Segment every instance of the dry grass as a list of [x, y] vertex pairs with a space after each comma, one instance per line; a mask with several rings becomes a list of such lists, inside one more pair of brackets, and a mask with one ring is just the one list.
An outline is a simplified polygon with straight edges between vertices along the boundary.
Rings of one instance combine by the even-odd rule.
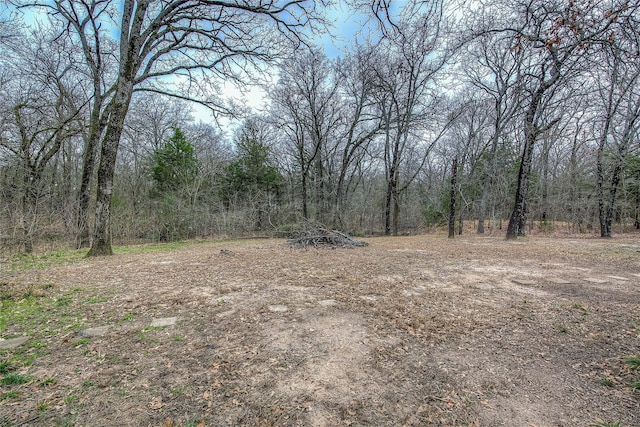
[[[30, 377], [28, 384], [0, 385], [0, 425], [163, 425], [256, 426], [417, 425], [467, 426], [530, 425], [589, 425], [599, 421], [620, 422], [622, 426], [640, 425], [640, 395], [630, 387], [638, 374], [624, 361], [640, 349], [640, 244], [632, 239], [529, 238], [508, 243], [501, 237], [466, 236], [452, 241], [437, 235], [367, 239], [369, 247], [346, 249], [290, 249], [282, 239], [190, 244], [166, 250], [121, 252], [110, 258], [76, 260], [71, 264], [28, 269], [3, 275], [4, 289], [21, 289], [20, 294], [4, 300], [0, 324], [2, 338], [29, 334], [29, 344], [14, 350], [0, 351], [6, 371]], [[105, 337], [82, 338], [77, 333], [84, 328], [111, 325]], [[175, 326], [151, 327], [153, 318], [179, 317]], [[42, 294], [30, 295], [24, 289], [39, 289]]]

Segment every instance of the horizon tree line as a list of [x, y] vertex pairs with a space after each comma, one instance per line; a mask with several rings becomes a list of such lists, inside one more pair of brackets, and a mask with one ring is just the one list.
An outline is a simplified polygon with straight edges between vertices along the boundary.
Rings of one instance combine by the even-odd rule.
[[[306, 1], [237, 3], [221, 9], [205, 1], [147, 2], [66, 0], [54, 3], [14, 2], [15, 7], [46, 10], [48, 19], [21, 32], [11, 18], [0, 22], [6, 34], [0, 40], [0, 171], [3, 244], [19, 243], [24, 252], [33, 252], [35, 243], [54, 237], [75, 242], [76, 247], [90, 247], [89, 255], [111, 254], [111, 240], [171, 240], [203, 236], [259, 233], [287, 234], [303, 221], [315, 221], [355, 233], [397, 234], [447, 222], [453, 210], [461, 233], [465, 221], [477, 222], [477, 233], [504, 226], [507, 239], [523, 236], [535, 221], [547, 230], [560, 222], [573, 232], [599, 229], [601, 237], [611, 237], [614, 221], [640, 227], [640, 163], [638, 153], [640, 106], [640, 55], [638, 2], [616, 1], [586, 3], [570, 1], [468, 2], [457, 8], [441, 1], [411, 2], [401, 11], [390, 8], [388, 2], [350, 2], [350, 6], [370, 13], [373, 31], [349, 45], [340, 57], [330, 58], [312, 42], [312, 35], [328, 27], [323, 3]], [[222, 81], [231, 80], [241, 84], [259, 84], [262, 74], [276, 72], [277, 80], [266, 89], [267, 108], [247, 115], [239, 106], [213, 95]], [[197, 122], [192, 115], [193, 102], [207, 107], [219, 116], [245, 117], [230, 139], [216, 123]]]

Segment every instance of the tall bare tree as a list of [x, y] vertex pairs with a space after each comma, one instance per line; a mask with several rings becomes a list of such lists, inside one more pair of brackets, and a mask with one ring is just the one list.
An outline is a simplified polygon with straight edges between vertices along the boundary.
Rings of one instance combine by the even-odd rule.
[[334, 194], [335, 225], [343, 226], [348, 196], [354, 189], [357, 178], [355, 171], [358, 165], [365, 161], [369, 145], [382, 129], [382, 120], [377, 111], [375, 99], [375, 93], [377, 86], [376, 74], [374, 68], [377, 63], [376, 46], [371, 45], [355, 46], [345, 59], [337, 64], [339, 80], [339, 94], [341, 98], [339, 131], [336, 136], [337, 175]]
[[520, 74], [520, 66], [523, 58], [512, 47], [511, 38], [500, 33], [484, 33], [477, 38], [465, 48], [472, 63], [463, 64], [464, 70], [471, 84], [480, 89], [493, 103], [493, 130], [490, 137], [483, 183], [482, 195], [478, 210], [478, 219], [477, 234], [483, 234], [492, 179], [495, 173], [496, 161], [496, 155], [499, 143], [509, 123], [514, 120], [519, 109], [520, 85], [522, 81]]
[[[395, 32], [387, 38], [381, 46], [389, 53], [381, 58], [381, 63], [378, 67], [378, 81], [379, 87], [377, 92], [378, 106], [383, 124], [385, 176], [386, 180], [385, 203], [385, 234], [397, 233], [398, 229], [397, 224], [400, 206], [400, 196], [414, 180], [434, 144], [442, 135], [442, 131], [451, 120], [444, 116], [445, 125], [438, 130], [430, 126], [438, 123], [435, 113], [439, 95], [435, 87], [436, 77], [453, 53], [444, 45], [443, 26], [443, 7], [441, 2], [430, 2], [429, 7], [418, 14], [405, 16], [405, 22], [397, 24]], [[411, 145], [418, 142], [422, 147], [419, 164], [405, 176], [401, 176], [402, 166], [411, 150]], [[428, 135], [431, 141], [418, 141]], [[406, 13], [414, 12], [412, 8], [407, 8]]]
[[[640, 65], [637, 60], [638, 42], [637, 30], [626, 32], [612, 30], [610, 37], [598, 56], [607, 67], [594, 76], [599, 88], [601, 120], [598, 139], [596, 161], [598, 210], [601, 236], [605, 238], [611, 237], [615, 201], [622, 174], [625, 158], [633, 144], [638, 144], [638, 132], [640, 128], [640, 91], [637, 86], [640, 81]], [[636, 37], [627, 37], [636, 32]]]
[[277, 127], [284, 130], [290, 150], [295, 160], [300, 177], [303, 215], [305, 219], [310, 218], [309, 205], [310, 184], [313, 184], [314, 218], [319, 221], [324, 221], [328, 210], [326, 158], [330, 149], [329, 145], [336, 132], [341, 119], [339, 106], [338, 81], [335, 77], [333, 64], [326, 56], [317, 50], [313, 49], [303, 52], [296, 58], [286, 62], [282, 68], [279, 82], [272, 94], [274, 105], [274, 117]]
[[[198, 0], [141, 1], [129, 0], [120, 1], [60, 0], [52, 3], [43, 1], [25, 2], [29, 6], [43, 8], [58, 20], [60, 27], [80, 37], [93, 37], [94, 42], [82, 47], [90, 52], [84, 56], [93, 58], [91, 47], [113, 45], [118, 65], [113, 80], [101, 83], [108, 89], [100, 91], [108, 97], [100, 125], [105, 127], [100, 142], [95, 222], [92, 245], [88, 255], [112, 255], [110, 228], [115, 163], [124, 123], [134, 91], [144, 91], [161, 93], [198, 102], [217, 112], [230, 113], [213, 94], [213, 79], [220, 77], [244, 80], [248, 70], [262, 62], [277, 57], [285, 46], [298, 45], [304, 35], [303, 30], [319, 20], [319, 3], [301, 0], [285, 1], [259, 0], [254, 2]], [[109, 32], [118, 32], [118, 38], [112, 41], [108, 36]], [[169, 81], [166, 76], [175, 77]]]
[[507, 238], [512, 239], [525, 234], [525, 219], [528, 188], [534, 147], [538, 137], [556, 124], [560, 117], [550, 117], [544, 105], [552, 105], [561, 91], [556, 90], [562, 82], [575, 77], [584, 63], [584, 59], [598, 40], [605, 37], [617, 14], [628, 8], [625, 1], [611, 9], [600, 9], [600, 5], [569, 2], [526, 1], [517, 3], [514, 7], [517, 13], [516, 26], [510, 25], [507, 31], [513, 34], [514, 48], [519, 55], [527, 55], [527, 70], [525, 74], [526, 81], [524, 85], [526, 107], [523, 122], [523, 146], [514, 205], [507, 231]]
[[44, 30], [38, 30], [32, 34], [23, 36], [20, 43], [13, 44], [9, 50], [13, 58], [11, 68], [13, 72], [12, 78], [3, 89], [5, 93], [4, 104], [10, 112], [11, 119], [7, 120], [7, 127], [0, 138], [0, 147], [13, 154], [20, 164], [22, 180], [21, 191], [21, 211], [20, 226], [24, 251], [30, 254], [34, 248], [34, 236], [37, 232], [39, 202], [43, 191], [43, 176], [47, 167], [60, 150], [66, 139], [79, 132], [78, 116], [83, 106], [77, 106], [73, 86], [72, 63], [67, 56], [64, 40], [55, 39], [51, 33]]

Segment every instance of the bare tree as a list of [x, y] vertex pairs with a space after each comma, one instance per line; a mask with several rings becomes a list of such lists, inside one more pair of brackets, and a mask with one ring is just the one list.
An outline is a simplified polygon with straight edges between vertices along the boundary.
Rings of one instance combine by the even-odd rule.
[[[520, 27], [510, 27], [507, 31], [513, 34], [514, 48], [520, 55], [527, 55], [527, 70], [524, 74], [526, 81], [524, 87], [527, 104], [523, 122], [524, 144], [520, 165], [514, 206], [507, 230], [507, 238], [512, 239], [525, 234], [525, 219], [528, 187], [534, 146], [540, 134], [544, 133], [556, 124], [560, 117], [549, 117], [544, 106], [554, 104], [554, 99], [561, 91], [556, 90], [562, 82], [575, 76], [594, 43], [606, 34], [614, 21], [613, 16], [621, 10], [599, 10], [596, 5], [571, 2], [567, 5], [556, 2], [539, 2], [518, 3], [515, 7], [519, 15], [516, 24], [521, 23]], [[627, 8], [623, 4], [620, 9]]]
[[[612, 31], [611, 36], [601, 53], [607, 67], [602, 74], [594, 76], [599, 88], [599, 94], [602, 101], [602, 121], [600, 125], [596, 159], [598, 208], [601, 238], [611, 237], [614, 206], [624, 164], [624, 160], [632, 145], [637, 142], [640, 125], [640, 92], [637, 85], [640, 80], [640, 65], [635, 58], [639, 46], [637, 36], [630, 38], [620, 31]], [[605, 171], [607, 160], [609, 164], [609, 172]]]
[[[404, 24], [398, 24], [395, 34], [384, 41], [381, 47], [389, 53], [381, 58], [381, 63], [378, 67], [378, 90], [376, 95], [379, 111], [383, 123], [384, 157], [386, 183], [385, 200], [385, 234], [398, 233], [397, 224], [400, 206], [400, 196], [414, 180], [433, 146], [451, 121], [449, 117], [444, 118], [444, 125], [439, 129], [429, 128], [438, 122], [435, 113], [439, 95], [435, 89], [435, 79], [453, 53], [443, 45], [442, 24], [442, 4], [434, 1], [424, 13], [408, 17]], [[411, 145], [426, 137], [432, 140], [423, 143], [418, 165], [404, 177], [401, 176], [402, 165], [411, 150]]]
[[370, 45], [365, 46], [356, 46], [346, 59], [337, 64], [339, 80], [339, 94], [341, 99], [339, 131], [336, 136], [337, 176], [335, 187], [334, 207], [336, 224], [342, 227], [349, 193], [355, 189], [357, 178], [355, 171], [358, 164], [365, 161], [369, 145], [382, 129], [382, 121], [375, 106], [376, 76], [374, 69], [377, 62], [375, 53], [377, 47]]
[[464, 71], [472, 85], [478, 88], [489, 97], [493, 105], [493, 129], [489, 141], [489, 147], [483, 181], [483, 188], [478, 213], [478, 219], [477, 234], [483, 234], [489, 196], [496, 166], [496, 155], [499, 143], [508, 124], [514, 119], [519, 109], [519, 100], [520, 94], [519, 85], [522, 81], [520, 75], [520, 67], [523, 57], [513, 49], [511, 40], [503, 34], [497, 33], [486, 33], [475, 39], [466, 49], [473, 64], [468, 62], [464, 65]]
[[7, 4], [0, 4], [0, 44], [11, 44], [12, 41], [19, 37], [21, 33], [20, 31], [21, 23], [15, 11], [10, 10]]
[[493, 128], [493, 109], [485, 94], [473, 87], [465, 86], [457, 96], [451, 108], [457, 112], [456, 119], [451, 123], [451, 127], [441, 145], [439, 150], [447, 162], [452, 158], [457, 159], [457, 191], [460, 195], [460, 207], [457, 211], [459, 220], [459, 233], [462, 232], [465, 215], [476, 201], [477, 188], [482, 180], [479, 173], [484, 165], [484, 159], [496, 153], [491, 153], [493, 135], [491, 135]]
[[[107, 255], [112, 253], [110, 229], [111, 202], [115, 164], [124, 123], [134, 91], [156, 92], [198, 102], [217, 112], [230, 113], [211, 93], [213, 78], [220, 77], [245, 79], [247, 70], [263, 61], [273, 59], [281, 53], [284, 45], [299, 44], [303, 35], [302, 30], [318, 21], [319, 15], [315, 3], [301, 0], [281, 1], [262, 0], [249, 3], [244, 1], [176, 0], [161, 2], [127, 0], [95, 2], [87, 0], [61, 0], [53, 3], [36, 1], [24, 3], [45, 9], [59, 21], [60, 27], [80, 37], [94, 37], [95, 43], [84, 46], [86, 58], [93, 58], [92, 47], [114, 44], [118, 66], [114, 81], [101, 82], [107, 89], [100, 92], [109, 97], [100, 124], [104, 124], [104, 133], [101, 138], [95, 223], [92, 245], [88, 255]], [[110, 40], [107, 33], [113, 30], [114, 24], [119, 34], [118, 40]], [[171, 82], [162, 79], [167, 76], [174, 76]]]
[[4, 100], [10, 110], [11, 119], [6, 121], [8, 126], [0, 140], [0, 147], [12, 153], [20, 163], [22, 179], [21, 196], [21, 216], [22, 244], [26, 253], [31, 253], [34, 248], [34, 236], [37, 232], [38, 212], [45, 170], [60, 150], [65, 140], [80, 131], [77, 121], [81, 108], [76, 106], [73, 91], [70, 62], [66, 56], [64, 43], [60, 40], [52, 40], [52, 35], [44, 31], [38, 31], [29, 36], [22, 36], [23, 43], [14, 44], [10, 50], [13, 57], [12, 67], [13, 73], [11, 81], [7, 83], [5, 88], [7, 96]]
[[332, 64], [325, 55], [316, 50], [312, 49], [285, 63], [282, 68], [278, 85], [271, 95], [274, 102], [273, 115], [277, 128], [284, 130], [291, 153], [295, 159], [300, 176], [303, 214], [305, 219], [309, 218], [309, 191], [310, 179], [314, 185], [314, 195], [315, 219], [322, 222], [328, 209], [328, 199], [326, 189], [326, 157], [333, 147], [329, 147], [330, 141], [335, 134], [341, 119], [338, 92], [338, 81], [335, 77]]

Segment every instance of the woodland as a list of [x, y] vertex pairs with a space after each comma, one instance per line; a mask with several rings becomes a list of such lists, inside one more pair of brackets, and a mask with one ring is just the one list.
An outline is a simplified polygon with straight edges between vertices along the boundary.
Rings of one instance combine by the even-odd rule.
[[[51, 241], [89, 249], [89, 255], [112, 254], [112, 243], [148, 242], [244, 235], [287, 236], [308, 221], [357, 235], [412, 233], [449, 222], [454, 233], [473, 222], [476, 233], [503, 233], [508, 239], [526, 235], [534, 227], [611, 237], [613, 233], [640, 229], [640, 12], [640, 0], [564, 0], [410, 1], [373, 0], [323, 1], [235, 0], [11, 0], [0, 8], [0, 235], [2, 249], [30, 253]], [[263, 97], [261, 108], [253, 108], [222, 90], [228, 83]], [[349, 16], [357, 30], [348, 40], [336, 33], [336, 16]], [[342, 46], [339, 54], [328, 54], [324, 42], [332, 37]]]

